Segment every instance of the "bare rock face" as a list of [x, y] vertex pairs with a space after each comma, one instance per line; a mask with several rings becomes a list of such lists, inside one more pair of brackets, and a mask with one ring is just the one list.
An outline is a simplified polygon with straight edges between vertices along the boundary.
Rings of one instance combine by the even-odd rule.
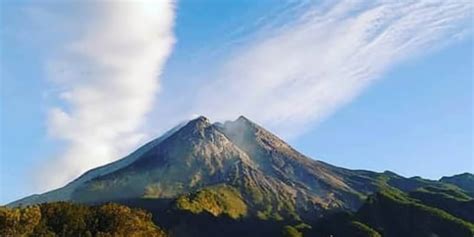
[[[413, 189], [417, 187], [417, 182], [392, 174], [350, 170], [337, 167], [308, 158], [268, 131], [241, 115], [237, 120], [214, 125], [203, 116], [178, 126], [119, 161], [91, 170], [64, 187], [44, 194], [31, 196], [10, 204], [14, 206], [53, 201], [69, 201], [91, 203], [143, 198], [155, 200], [165, 199], [186, 200], [185, 204], [189, 206], [194, 205], [189, 195], [207, 190], [219, 200], [238, 200], [239, 206], [245, 205], [245, 215], [253, 215], [263, 218], [277, 218], [291, 217], [296, 219], [321, 216], [327, 211], [338, 209], [356, 210], [361, 204], [364, 198], [384, 185], [392, 185], [400, 188]], [[232, 207], [232, 202], [224, 204]], [[185, 194], [187, 199], [182, 199]]]

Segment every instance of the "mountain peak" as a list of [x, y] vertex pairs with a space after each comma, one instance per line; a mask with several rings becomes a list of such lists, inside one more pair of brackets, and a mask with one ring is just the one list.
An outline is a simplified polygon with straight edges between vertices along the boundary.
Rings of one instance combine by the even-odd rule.
[[[239, 116], [237, 120], [211, 124], [208, 118], [200, 116], [189, 121], [181, 123], [158, 138], [148, 143], [121, 160], [91, 170], [64, 187], [39, 195], [34, 195], [9, 204], [9, 207], [56, 201], [67, 201], [91, 204], [114, 201], [118, 201], [142, 208], [153, 208], [168, 217], [185, 210], [188, 214], [208, 213], [216, 217], [224, 213], [233, 218], [247, 217], [263, 219], [311, 221], [335, 210], [355, 211], [360, 207], [367, 196], [378, 190], [389, 190], [396, 189], [407, 192], [417, 190], [424, 185], [428, 185], [445, 189], [454, 185], [464, 190], [471, 195], [474, 191], [473, 187], [474, 175], [469, 173], [448, 177], [443, 177], [440, 182], [425, 180], [418, 178], [405, 178], [392, 172], [377, 173], [369, 171], [345, 169], [310, 159], [293, 148], [279, 137], [243, 116]], [[399, 196], [405, 200], [405, 196], [397, 195], [397, 204]]]
[[188, 132], [195, 131], [203, 130], [204, 129], [211, 125], [209, 119], [203, 116], [200, 116], [190, 121], [182, 128]]
[[237, 119], [237, 121], [240, 121], [251, 122], [249, 119], [242, 115], [240, 115]]
[[258, 125], [249, 119], [242, 115], [235, 120], [233, 121], [227, 121], [222, 125], [224, 126], [226, 130], [234, 130], [234, 132], [252, 131], [256, 131], [256, 129], [260, 126]]
[[255, 123], [246, 117], [242, 115], [241, 115], [233, 122], [243, 123], [254, 126], [257, 124]]
[[191, 122], [199, 123], [210, 124], [210, 120], [206, 117], [201, 115], [201, 116], [198, 117], [190, 121]]

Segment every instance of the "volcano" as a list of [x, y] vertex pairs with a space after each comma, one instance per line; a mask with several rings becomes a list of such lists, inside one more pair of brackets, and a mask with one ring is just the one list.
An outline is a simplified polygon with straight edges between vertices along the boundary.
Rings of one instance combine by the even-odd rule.
[[239, 219], [252, 218], [260, 220], [312, 222], [339, 211], [348, 212], [355, 212], [363, 208], [374, 211], [366, 206], [366, 200], [372, 197], [372, 203], [376, 203], [373, 194], [383, 190], [395, 190], [401, 193], [414, 192], [428, 186], [437, 190], [449, 188], [461, 189], [454, 185], [449, 178], [443, 178], [452, 183], [416, 178], [406, 178], [389, 171], [381, 173], [362, 170], [352, 170], [334, 166], [308, 157], [297, 151], [281, 139], [259, 125], [242, 116], [235, 120], [222, 123], [211, 123], [206, 117], [202, 116], [179, 125], [120, 160], [89, 171], [63, 187], [43, 194], [29, 196], [8, 205], [11, 206], [23, 206], [38, 203], [64, 201], [91, 204], [110, 202], [118, 202], [133, 206], [138, 206], [156, 212], [167, 210], [179, 210], [194, 214], [203, 214], [213, 217], [224, 216], [231, 219]]

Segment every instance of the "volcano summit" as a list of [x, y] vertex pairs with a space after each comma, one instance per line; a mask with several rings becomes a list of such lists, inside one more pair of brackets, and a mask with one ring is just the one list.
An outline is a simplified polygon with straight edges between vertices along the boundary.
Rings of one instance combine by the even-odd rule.
[[[473, 194], [452, 182], [457, 179], [443, 178], [451, 182], [436, 181], [419, 178], [405, 178], [391, 172], [380, 173], [369, 171], [340, 168], [305, 156], [267, 130], [242, 116], [235, 120], [222, 123], [212, 123], [202, 116], [176, 127], [122, 159], [107, 165], [93, 169], [61, 188], [39, 195], [33, 195], [9, 204], [9, 206], [24, 206], [38, 203], [62, 201], [90, 204], [113, 202], [146, 209], [152, 212], [158, 224], [163, 225], [178, 236], [187, 236], [191, 232], [183, 231], [183, 225], [197, 233], [212, 235], [219, 233], [224, 229], [241, 234], [249, 234], [250, 227], [262, 222], [262, 233], [272, 233], [277, 225], [303, 223], [313, 228], [307, 228], [306, 232], [317, 231], [321, 233], [334, 231], [318, 227], [321, 220], [334, 221], [334, 213], [355, 213], [355, 217], [345, 216], [341, 225], [369, 233], [381, 232], [385, 236], [405, 235], [403, 227], [392, 227], [397, 223], [392, 221], [393, 215], [417, 215], [421, 224], [428, 226], [422, 228], [421, 236], [426, 233], [473, 233], [473, 212], [467, 212], [473, 208]], [[211, 232], [201, 229], [203, 221], [208, 226], [225, 226], [221, 231]], [[436, 223], [442, 223], [448, 230], [436, 230]], [[471, 181], [462, 185], [473, 186], [471, 174], [465, 174]]]

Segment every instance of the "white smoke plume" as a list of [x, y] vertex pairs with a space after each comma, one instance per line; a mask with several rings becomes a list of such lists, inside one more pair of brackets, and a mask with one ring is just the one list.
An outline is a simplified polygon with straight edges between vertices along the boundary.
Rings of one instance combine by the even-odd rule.
[[48, 166], [43, 169], [38, 180], [42, 190], [63, 185], [87, 170], [110, 162], [129, 152], [144, 137], [140, 130], [148, 113], [154, 104], [155, 97], [160, 88], [159, 78], [166, 60], [170, 53], [175, 40], [173, 34], [175, 4], [173, 0], [144, 1], [119, 1], [87, 2], [96, 6], [91, 19], [87, 19], [89, 27], [79, 37], [60, 46], [61, 50], [50, 60], [48, 67], [51, 80], [64, 89], [59, 96], [64, 106], [54, 108], [50, 110], [48, 127], [52, 136], [64, 142], [64, 150], [54, 161], [48, 162]]

